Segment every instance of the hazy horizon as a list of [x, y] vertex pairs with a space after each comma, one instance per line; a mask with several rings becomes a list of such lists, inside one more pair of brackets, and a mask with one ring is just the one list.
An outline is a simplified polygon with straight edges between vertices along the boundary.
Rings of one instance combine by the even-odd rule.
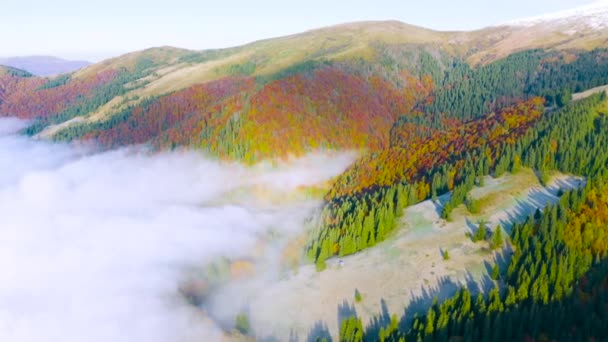
[[132, 1], [127, 5], [117, 0], [110, 0], [92, 11], [89, 6], [74, 0], [61, 0], [51, 3], [34, 0], [8, 0], [0, 17], [0, 30], [10, 32], [19, 27], [19, 35], [4, 36], [2, 58], [28, 56], [54, 56], [71, 60], [84, 60], [95, 62], [130, 52], [158, 46], [168, 46], [196, 50], [223, 48], [245, 44], [254, 41], [297, 33], [317, 28], [350, 22], [374, 20], [395, 20], [436, 30], [466, 30], [477, 29], [521, 18], [530, 17], [580, 6], [595, 2], [591, 0], [540, 0], [532, 3], [518, 0], [507, 3], [491, 3], [480, 0], [473, 0], [457, 3], [445, 0], [434, 0], [423, 3], [402, 3], [392, 0], [379, 0], [373, 3], [357, 0], [346, 5], [336, 3], [326, 4], [318, 0], [312, 0], [304, 4], [290, 5], [274, 0], [251, 3], [239, 0], [229, 5], [217, 4], [210, 5], [189, 0], [176, 0], [169, 5], [140, 0]]

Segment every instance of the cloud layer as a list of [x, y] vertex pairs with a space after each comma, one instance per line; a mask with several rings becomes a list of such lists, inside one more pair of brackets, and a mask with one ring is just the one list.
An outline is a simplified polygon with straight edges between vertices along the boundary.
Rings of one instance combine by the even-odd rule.
[[186, 303], [177, 293], [184, 269], [208, 262], [219, 256], [242, 257], [251, 252], [260, 234], [271, 228], [293, 233], [301, 229], [302, 221], [316, 205], [308, 201], [277, 206], [261, 205], [254, 200], [238, 201], [226, 198], [226, 194], [248, 187], [265, 187], [287, 192], [301, 185], [313, 184], [340, 173], [351, 160], [351, 156], [332, 157], [316, 155], [276, 168], [261, 166], [251, 169], [234, 164], [222, 164], [192, 152], [151, 155], [131, 149], [95, 154], [85, 149], [30, 140], [13, 134], [23, 123], [3, 118], [0, 122], [0, 341], [185, 341], [218, 339], [221, 332], [200, 312]]

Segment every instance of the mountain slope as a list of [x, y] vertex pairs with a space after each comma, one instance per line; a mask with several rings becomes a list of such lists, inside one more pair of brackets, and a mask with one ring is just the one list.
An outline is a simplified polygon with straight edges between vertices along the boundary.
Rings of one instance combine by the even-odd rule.
[[604, 0], [600, 0], [593, 3], [576, 8], [529, 18], [526, 18], [510, 22], [507, 24], [514, 26], [532, 27], [538, 25], [558, 27], [562, 27], [570, 26], [566, 29], [573, 33], [574, 31], [583, 32], [590, 30], [595, 30], [608, 28], [608, 1]]
[[527, 49], [538, 48], [563, 50], [580, 49], [589, 50], [597, 47], [606, 46], [608, 42], [608, 1], [602, 0], [591, 4], [573, 9], [531, 18], [524, 19], [508, 22], [483, 31], [488, 32], [498, 32], [502, 37], [499, 42], [495, 44], [487, 50], [478, 52], [471, 56], [470, 61], [475, 62], [482, 62], [496, 58], [502, 58], [514, 52]]
[[27, 132], [60, 140], [95, 139], [110, 148], [133, 143], [149, 143], [159, 148], [186, 146], [201, 148], [217, 155], [253, 162], [264, 158], [297, 155], [320, 148], [379, 151], [389, 147], [391, 136], [412, 136], [403, 127], [414, 127], [425, 134], [445, 129], [535, 96], [546, 97], [551, 103], [564, 91], [575, 92], [608, 83], [607, 54], [602, 48], [606, 31], [592, 30], [568, 36], [556, 22], [571, 22], [562, 17], [529, 24], [514, 23], [470, 32], [439, 32], [393, 21], [344, 24], [285, 37], [265, 40], [234, 48], [198, 52], [168, 47], [155, 48], [120, 56], [54, 79], [8, 75], [0, 79], [4, 92], [0, 113], [38, 120]]
[[[309, 235], [292, 244], [322, 271], [331, 257], [352, 255], [393, 237], [406, 207], [425, 201], [436, 226], [451, 220], [455, 213], [479, 211], [479, 200], [469, 195], [488, 178], [523, 171], [545, 185], [554, 171], [585, 177], [588, 186], [563, 195], [556, 205], [512, 227], [512, 249], [503, 255], [509, 269], [492, 268], [492, 292], [471, 302], [471, 294], [464, 289], [452, 300], [431, 305], [428, 316], [415, 319], [413, 325], [384, 316], [371, 327], [350, 327], [357, 318], [343, 321], [342, 340], [353, 340], [365, 332], [366, 340], [426, 339], [447, 340], [448, 336], [468, 340], [544, 340], [561, 336], [559, 328], [547, 329], [547, 325], [560, 321], [571, 340], [603, 339], [562, 312], [578, 312], [582, 303], [577, 300], [558, 306], [577, 291], [580, 298], [602, 297], [607, 281], [590, 289], [584, 272], [601, 267], [600, 259], [608, 255], [605, 190], [608, 177], [608, 124], [606, 94], [596, 94], [571, 104], [572, 94], [608, 84], [608, 47], [605, 30], [577, 12], [468, 32], [438, 32], [395, 22], [370, 22], [346, 24], [222, 50], [194, 51], [165, 47], [138, 51], [54, 78], [42, 78], [14, 68], [0, 68], [0, 115], [13, 115], [34, 121], [23, 133], [63, 141], [90, 141], [108, 149], [142, 143], [156, 149], [195, 148], [215, 156], [250, 163], [325, 150], [357, 150], [360, 158], [330, 183], [319, 215], [310, 220]], [[497, 232], [508, 231], [514, 221], [510, 217], [492, 229], [492, 244], [460, 235], [461, 243], [482, 242], [477, 251], [504, 245]], [[583, 303], [591, 323], [605, 331], [605, 318], [596, 300]], [[517, 201], [511, 204], [516, 214], [523, 216], [546, 204], [541, 202], [531, 207]], [[464, 227], [481, 233], [480, 240], [487, 240], [486, 230], [459, 215], [454, 215]], [[440, 246], [431, 260], [447, 262], [454, 245]], [[394, 250], [381, 250], [390, 259]], [[605, 280], [608, 267], [602, 267]]]

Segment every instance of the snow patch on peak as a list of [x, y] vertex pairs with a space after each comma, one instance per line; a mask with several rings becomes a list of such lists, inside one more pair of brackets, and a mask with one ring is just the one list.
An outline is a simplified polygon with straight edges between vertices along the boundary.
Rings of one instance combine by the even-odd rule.
[[558, 26], [566, 25], [571, 27], [568, 31], [573, 33], [583, 29], [601, 29], [608, 28], [608, 0], [601, 0], [576, 8], [534, 17], [527, 18], [504, 23], [504, 25], [510, 26], [529, 27], [546, 24]]

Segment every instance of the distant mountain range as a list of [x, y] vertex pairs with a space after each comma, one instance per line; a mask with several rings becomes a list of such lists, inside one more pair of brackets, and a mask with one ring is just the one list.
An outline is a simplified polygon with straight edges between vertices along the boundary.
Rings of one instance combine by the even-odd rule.
[[90, 65], [92, 63], [85, 61], [72, 61], [50, 56], [26, 56], [22, 57], [14, 57], [0, 58], [0, 65], [3, 65], [24, 70], [36, 76], [49, 76], [72, 72]]

